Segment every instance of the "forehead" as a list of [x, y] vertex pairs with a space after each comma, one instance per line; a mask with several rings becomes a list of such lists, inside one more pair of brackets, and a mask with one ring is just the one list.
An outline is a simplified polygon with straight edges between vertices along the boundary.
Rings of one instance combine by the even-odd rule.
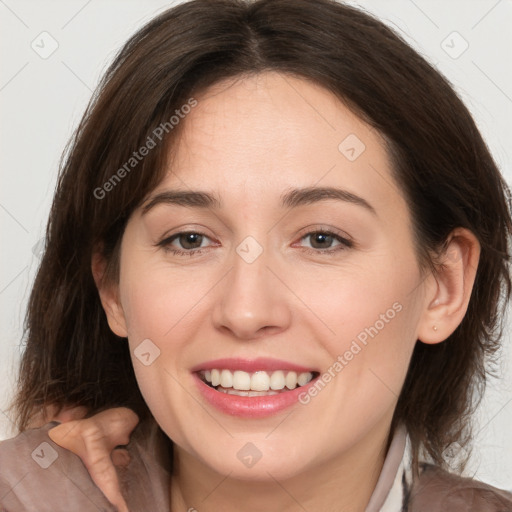
[[301, 78], [277, 72], [267, 72], [229, 80], [217, 84], [195, 97], [198, 103], [184, 119], [179, 141], [174, 147], [169, 172], [156, 190], [198, 188], [215, 191], [217, 196], [230, 196], [261, 202], [264, 198], [280, 200], [284, 191], [291, 188], [312, 186], [339, 187], [358, 195], [363, 195], [378, 208], [385, 208], [390, 202], [396, 204], [401, 194], [392, 177], [390, 163], [382, 137], [348, 108], [332, 93], [319, 85]]

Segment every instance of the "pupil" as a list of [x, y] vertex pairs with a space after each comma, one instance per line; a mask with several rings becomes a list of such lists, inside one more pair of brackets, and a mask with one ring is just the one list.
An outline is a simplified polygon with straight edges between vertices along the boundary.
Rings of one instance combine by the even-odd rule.
[[[323, 240], [324, 244], [327, 240], [327, 242], [331, 241], [332, 237], [332, 235], [317, 233], [313, 238], [315, 242], [315, 244], [320, 237], [320, 242], [321, 244]], [[314, 244], [313, 245], [314, 247]]]
[[[185, 248], [197, 248], [195, 247], [187, 247], [187, 244], [191, 243], [193, 246], [195, 242], [196, 244], [197, 242], [197, 238], [202, 236], [202, 235], [195, 233], [186, 233], [179, 238], [181, 238], [180, 242], [182, 242], [182, 246]], [[201, 245], [199, 242], [199, 246]], [[184, 244], [183, 242], [184, 239]]]

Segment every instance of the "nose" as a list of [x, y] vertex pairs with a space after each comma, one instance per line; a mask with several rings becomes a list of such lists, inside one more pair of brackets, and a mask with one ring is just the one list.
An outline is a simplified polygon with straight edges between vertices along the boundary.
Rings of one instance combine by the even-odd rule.
[[219, 292], [218, 299], [213, 311], [213, 321], [216, 328], [227, 333], [241, 340], [250, 340], [278, 333], [284, 330], [289, 326], [291, 314], [288, 302], [290, 294], [283, 282], [287, 282], [283, 275], [280, 280], [275, 275], [280, 273], [277, 269], [269, 268], [269, 262], [265, 251], [254, 261], [249, 263], [235, 253], [233, 259], [233, 266], [219, 285]]

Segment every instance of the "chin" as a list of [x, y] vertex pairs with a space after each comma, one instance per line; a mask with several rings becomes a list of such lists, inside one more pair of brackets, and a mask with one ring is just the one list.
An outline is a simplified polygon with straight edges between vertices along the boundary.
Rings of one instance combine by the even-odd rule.
[[304, 446], [304, 443], [294, 442], [292, 438], [288, 438], [289, 443], [285, 443], [283, 437], [277, 437], [272, 442], [261, 437], [257, 439], [246, 436], [240, 438], [231, 439], [227, 445], [218, 446], [216, 450], [203, 455], [198, 453], [202, 460], [215, 472], [224, 475], [229, 474], [230, 478], [248, 481], [256, 481], [267, 482], [274, 479], [285, 480], [294, 477], [306, 470], [306, 460], [307, 456], [302, 449], [297, 449], [297, 446]]

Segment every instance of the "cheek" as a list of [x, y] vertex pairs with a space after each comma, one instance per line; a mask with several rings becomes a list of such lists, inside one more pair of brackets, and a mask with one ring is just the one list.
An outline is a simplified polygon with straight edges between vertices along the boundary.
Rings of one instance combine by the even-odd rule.
[[193, 271], [193, 279], [190, 271], [184, 271], [178, 272], [160, 261], [153, 262], [151, 258], [144, 259], [140, 257], [126, 262], [121, 279], [121, 289], [122, 305], [130, 339], [135, 340], [148, 338], [160, 340], [168, 336], [170, 331], [177, 325], [187, 321], [187, 316], [193, 316], [194, 305], [208, 292], [208, 281], [197, 272]]
[[[183, 332], [191, 328], [186, 313], [192, 306], [188, 304], [193, 298], [182, 291], [182, 286], [176, 284], [176, 279], [169, 284], [170, 278], [164, 279], [163, 274], [145, 264], [137, 267], [125, 266], [125, 275], [121, 292], [128, 332], [128, 340], [131, 358], [138, 386], [151, 412], [159, 424], [173, 439], [180, 440], [185, 438], [179, 412], [187, 408], [187, 395], [180, 384], [183, 379], [181, 372], [183, 351], [188, 339]], [[131, 270], [136, 268], [138, 272], [131, 274]]]
[[[327, 281], [321, 292], [308, 293], [308, 305], [322, 319], [322, 343], [327, 355], [323, 381], [332, 382], [339, 400], [324, 404], [336, 411], [349, 403], [362, 412], [387, 407], [397, 399], [404, 381], [416, 339], [415, 333], [420, 311], [415, 302], [415, 295], [411, 292], [417, 284], [418, 277], [414, 271], [414, 266], [409, 267], [393, 264], [389, 261], [389, 272], [383, 272], [381, 267], [367, 266], [364, 272], [348, 274], [335, 280]], [[410, 272], [403, 271], [410, 267]]]
[[318, 326], [318, 333], [328, 346], [331, 356], [337, 356], [343, 350], [349, 348], [351, 341], [357, 339], [362, 346], [369, 346], [369, 340], [378, 339], [383, 340], [387, 339], [391, 344], [403, 340], [403, 336], [398, 334], [404, 329], [404, 324], [411, 322], [411, 310], [405, 306], [410, 302], [409, 292], [414, 288], [415, 278], [407, 279], [383, 271], [375, 265], [368, 264], [363, 268], [342, 269], [338, 272], [316, 272], [312, 278], [295, 280], [294, 290], [309, 311], [305, 314]]

